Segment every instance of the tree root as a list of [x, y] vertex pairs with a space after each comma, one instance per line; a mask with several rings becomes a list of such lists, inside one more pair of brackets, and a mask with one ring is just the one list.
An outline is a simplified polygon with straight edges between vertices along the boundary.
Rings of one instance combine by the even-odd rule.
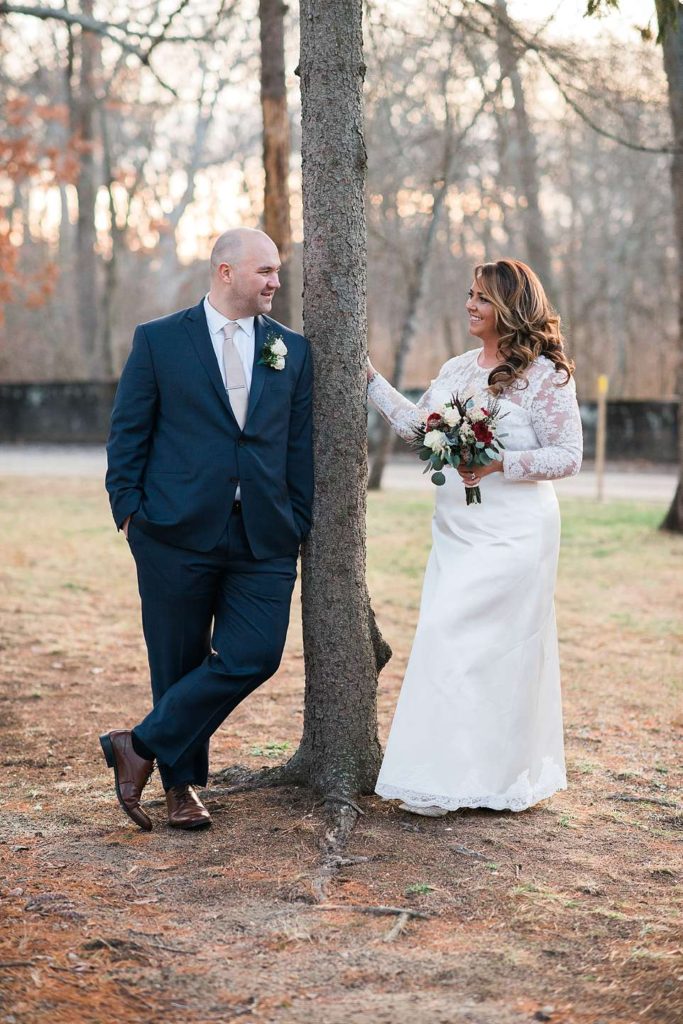
[[331, 809], [326, 797], [328, 816], [328, 826], [320, 844], [323, 856], [318, 869], [311, 879], [312, 894], [316, 903], [322, 903], [328, 896], [329, 885], [339, 870], [350, 862], [357, 863], [358, 859], [345, 857], [344, 852], [351, 834], [362, 812], [361, 808], [351, 800], [338, 794], [331, 794], [328, 801], [336, 805]]
[[399, 915], [397, 921], [389, 931], [384, 935], [383, 940], [385, 942], [392, 942], [401, 934], [412, 917], [405, 911]]
[[450, 848], [456, 853], [465, 856], [467, 856], [486, 861], [490, 859], [483, 854], [477, 851], [469, 849], [470, 848], [460, 845], [455, 845]]
[[315, 907], [316, 911], [334, 911], [347, 910], [377, 916], [396, 915], [397, 920], [390, 930], [382, 937], [382, 942], [392, 942], [402, 934], [411, 919], [428, 919], [431, 915], [427, 913], [403, 907], [344, 904], [326, 904]]
[[341, 795], [332, 793], [326, 795], [318, 804], [323, 804], [329, 802], [338, 802], [353, 809], [359, 816], [366, 814], [359, 805], [348, 797]]
[[[359, 818], [365, 812], [351, 797], [342, 793], [332, 792], [324, 796], [319, 802], [325, 806], [327, 820], [325, 834], [320, 843], [322, 858], [317, 870], [310, 879], [311, 893], [314, 902], [321, 903], [327, 898], [330, 883], [341, 868], [369, 861], [369, 857], [345, 856], [345, 850], [350, 836]], [[202, 790], [202, 797], [209, 799], [270, 787], [292, 785], [307, 785], [309, 781], [304, 760], [296, 752], [286, 764], [254, 771], [242, 765], [235, 765], [213, 774], [210, 786]], [[228, 786], [215, 786], [216, 782], [229, 782]]]
[[[211, 777], [210, 784], [201, 793], [208, 798], [215, 796], [220, 796], [269, 787], [301, 784], [305, 782], [305, 775], [296, 762], [296, 755], [284, 764], [272, 767], [266, 767], [256, 770], [251, 769], [243, 765], [234, 765], [215, 773]], [[225, 787], [215, 786], [216, 782], [227, 782], [232, 784]]]
[[347, 910], [377, 916], [383, 916], [392, 915], [405, 916], [409, 918], [428, 919], [433, 916], [426, 912], [418, 911], [410, 908], [381, 905], [335, 904], [324, 904], [313, 908], [318, 911], [336, 911]]
[[614, 794], [607, 797], [608, 800], [614, 801], [636, 803], [653, 804], [665, 807], [674, 808], [678, 809], [680, 805], [675, 801], [668, 800], [663, 798], [651, 797], [641, 797], [628, 794]]

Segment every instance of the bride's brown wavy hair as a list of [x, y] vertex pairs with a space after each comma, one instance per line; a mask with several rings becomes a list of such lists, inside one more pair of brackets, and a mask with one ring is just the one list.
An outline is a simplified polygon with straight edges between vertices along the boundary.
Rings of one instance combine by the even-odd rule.
[[551, 305], [539, 279], [532, 269], [521, 261], [513, 259], [503, 259], [482, 264], [475, 267], [474, 276], [482, 291], [495, 310], [497, 330], [500, 336], [498, 349], [504, 361], [493, 369], [488, 379], [489, 390], [496, 395], [511, 387], [524, 388], [528, 385], [526, 370], [539, 356], [544, 356], [554, 363], [556, 371], [562, 371], [567, 379], [558, 382], [562, 387], [568, 383], [574, 371], [574, 363], [564, 352], [564, 341], [560, 327], [560, 318]]

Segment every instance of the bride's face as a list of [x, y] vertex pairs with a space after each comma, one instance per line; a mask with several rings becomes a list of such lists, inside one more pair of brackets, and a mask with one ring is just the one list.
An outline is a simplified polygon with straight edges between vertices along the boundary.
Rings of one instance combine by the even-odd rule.
[[499, 336], [496, 326], [496, 319], [494, 307], [481, 290], [479, 283], [474, 279], [469, 291], [466, 305], [469, 321], [469, 333], [483, 341], [493, 342], [498, 340]]

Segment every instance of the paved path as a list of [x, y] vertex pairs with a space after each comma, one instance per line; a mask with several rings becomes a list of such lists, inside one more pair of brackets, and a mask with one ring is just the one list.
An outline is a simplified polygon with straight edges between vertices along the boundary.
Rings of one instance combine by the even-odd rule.
[[[105, 452], [101, 446], [74, 446], [16, 445], [0, 444], [0, 476], [82, 476], [103, 478], [105, 470]], [[675, 490], [677, 477], [674, 467], [647, 469], [641, 467], [629, 468], [613, 465], [608, 468], [605, 478], [605, 498], [612, 499], [649, 500], [661, 503], [670, 503]], [[385, 485], [388, 490], [407, 490], [430, 491], [433, 486], [420, 472], [420, 468], [412, 458], [398, 457], [391, 462], [386, 471]], [[578, 477], [556, 481], [559, 496], [593, 498], [596, 492], [595, 474], [591, 464], [587, 464]]]

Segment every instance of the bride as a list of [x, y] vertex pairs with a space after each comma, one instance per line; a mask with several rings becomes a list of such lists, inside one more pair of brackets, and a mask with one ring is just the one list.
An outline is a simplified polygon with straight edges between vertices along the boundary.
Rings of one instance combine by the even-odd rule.
[[[386, 799], [400, 799], [402, 809], [435, 817], [464, 806], [521, 811], [566, 787], [558, 648], [554, 608], [554, 592], [560, 536], [558, 503], [551, 480], [577, 474], [582, 459], [582, 436], [571, 363], [564, 351], [559, 317], [555, 314], [534, 271], [520, 261], [507, 259], [476, 266], [466, 305], [470, 332], [483, 346], [447, 361], [416, 406], [406, 399], [368, 363], [369, 399], [399, 435], [408, 441], [429, 412], [438, 409], [456, 393], [462, 398], [484, 392], [500, 397], [505, 450], [501, 462], [446, 472], [446, 484], [437, 489], [432, 531], [433, 543], [426, 570], [417, 630], [375, 792]], [[482, 504], [466, 505], [464, 488], [480, 485]]]

